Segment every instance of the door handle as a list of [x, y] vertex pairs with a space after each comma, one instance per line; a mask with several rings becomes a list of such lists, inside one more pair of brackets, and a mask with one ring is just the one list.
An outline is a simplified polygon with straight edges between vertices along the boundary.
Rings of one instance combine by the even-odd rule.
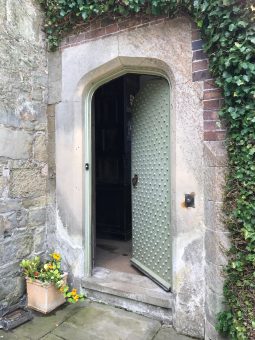
[[132, 179], [132, 184], [134, 188], [137, 186], [138, 182], [138, 176], [139, 175], [135, 174]]

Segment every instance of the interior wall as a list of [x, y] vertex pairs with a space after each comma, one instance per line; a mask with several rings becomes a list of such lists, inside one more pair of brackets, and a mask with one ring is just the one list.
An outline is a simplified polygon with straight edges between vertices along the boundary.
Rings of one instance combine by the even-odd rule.
[[[84, 248], [86, 231], [90, 226], [85, 224], [84, 208], [86, 204], [85, 190], [89, 179], [89, 173], [84, 171], [84, 164], [87, 158], [89, 149], [85, 141], [87, 107], [84, 107], [84, 98], [90, 87], [105, 76], [129, 67], [135, 69], [145, 68], [164, 72], [171, 82], [171, 155], [171, 223], [173, 239], [173, 285], [172, 290], [175, 296], [174, 317], [174, 325], [178, 331], [202, 338], [204, 334], [204, 293], [205, 289], [204, 262], [204, 189], [203, 168], [203, 109], [202, 105], [203, 91], [201, 83], [192, 81], [191, 22], [183, 17], [177, 19], [161, 22], [150, 27], [143, 27], [90, 41], [68, 48], [50, 56], [50, 64], [61, 66], [61, 76], [51, 76], [50, 85], [52, 91], [50, 102], [56, 109], [56, 229], [51, 244], [62, 252], [66, 263], [76, 280], [84, 276], [85, 256], [88, 249]], [[184, 194], [195, 192], [195, 208], [184, 208]]]

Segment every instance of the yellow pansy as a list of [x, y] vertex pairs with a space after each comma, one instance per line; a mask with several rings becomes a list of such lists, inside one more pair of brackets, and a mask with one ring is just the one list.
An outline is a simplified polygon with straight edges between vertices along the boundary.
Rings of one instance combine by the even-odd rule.
[[49, 269], [53, 269], [53, 265], [50, 263], [49, 262], [48, 267]]
[[76, 295], [72, 298], [77, 302], [79, 299], [79, 295]]
[[77, 294], [77, 289], [73, 289], [71, 293], [73, 295], [71, 296], [76, 296]]
[[55, 252], [51, 254], [51, 256], [54, 260], [59, 261], [61, 260], [61, 255], [58, 253]]

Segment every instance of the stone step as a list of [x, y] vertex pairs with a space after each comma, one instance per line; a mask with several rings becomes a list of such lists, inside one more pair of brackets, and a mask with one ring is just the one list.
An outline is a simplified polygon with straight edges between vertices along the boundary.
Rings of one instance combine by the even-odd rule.
[[110, 270], [103, 268], [97, 267], [94, 268], [92, 277], [87, 278], [82, 281], [82, 286], [87, 297], [95, 301], [101, 302], [126, 309], [146, 316], [153, 317], [165, 323], [170, 324], [172, 323], [172, 315], [173, 297], [171, 292], [166, 292], [147, 277], [128, 273], [123, 273]]

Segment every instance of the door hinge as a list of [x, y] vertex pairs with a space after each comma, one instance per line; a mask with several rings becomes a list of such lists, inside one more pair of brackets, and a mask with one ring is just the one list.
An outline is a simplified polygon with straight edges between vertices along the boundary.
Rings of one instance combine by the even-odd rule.
[[89, 163], [85, 163], [85, 170], [89, 170]]

